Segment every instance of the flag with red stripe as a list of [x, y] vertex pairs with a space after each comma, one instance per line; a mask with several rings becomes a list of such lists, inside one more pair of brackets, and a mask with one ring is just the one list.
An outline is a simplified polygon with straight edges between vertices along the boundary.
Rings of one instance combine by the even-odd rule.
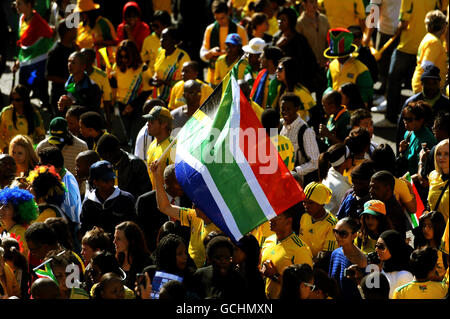
[[259, 225], [283, 212], [303, 200], [305, 196], [302, 189], [288, 170], [258, 119], [249, 102], [241, 91], [234, 74], [230, 72], [202, 106], [183, 127], [177, 136], [175, 171], [178, 182], [189, 197], [219, 228], [236, 241]]

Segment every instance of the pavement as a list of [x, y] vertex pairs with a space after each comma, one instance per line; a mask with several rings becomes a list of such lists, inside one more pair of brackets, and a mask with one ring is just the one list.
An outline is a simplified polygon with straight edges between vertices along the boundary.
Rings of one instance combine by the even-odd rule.
[[[12, 61], [7, 61], [7, 66], [5, 71], [0, 78], [0, 89], [1, 93], [0, 106], [1, 107], [8, 105], [9, 99], [9, 95], [13, 86], [13, 79], [17, 85], [18, 81], [18, 72], [16, 72], [16, 76], [14, 80], [13, 75], [10, 69], [13, 63]], [[395, 143], [395, 136], [396, 128], [374, 128], [374, 132], [373, 141], [379, 144], [386, 143], [390, 145], [393, 148], [394, 152], [396, 148]], [[47, 128], [51, 119], [47, 112], [41, 110], [41, 113], [43, 120]], [[384, 119], [384, 113], [372, 113], [374, 123]], [[406, 90], [402, 90], [402, 95], [405, 97], [411, 96], [413, 92]], [[32, 103], [38, 104], [38, 100], [32, 99]], [[380, 85], [378, 82], [375, 86], [375, 88]]]

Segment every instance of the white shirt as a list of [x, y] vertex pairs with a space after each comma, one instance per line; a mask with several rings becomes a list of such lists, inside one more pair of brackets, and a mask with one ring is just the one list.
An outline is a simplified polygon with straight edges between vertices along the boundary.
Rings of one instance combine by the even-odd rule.
[[145, 161], [147, 161], [147, 151], [149, 146], [153, 140], [153, 136], [149, 135], [148, 132], [147, 128], [147, 124], [145, 124], [141, 129], [138, 134], [136, 138], [135, 148], [134, 153], [134, 155], [140, 158]]
[[351, 184], [349, 182], [347, 176], [344, 176], [332, 167], [328, 171], [327, 177], [321, 182], [326, 186], [332, 190], [332, 196], [329, 204], [326, 204], [324, 207], [328, 210], [334, 215], [336, 215], [340, 206], [340, 204], [346, 192], [351, 188]]
[[297, 173], [302, 176], [314, 171], [314, 170], [318, 169], [319, 150], [315, 136], [314, 130], [310, 128], [307, 128], [304, 133], [302, 142], [306, 154], [309, 158], [309, 161], [303, 157], [299, 148], [298, 134], [299, 130], [303, 125], [308, 125], [299, 117], [290, 124], [284, 124], [283, 119], [282, 121], [283, 126], [281, 130], [280, 135], [287, 137], [291, 140], [294, 148], [294, 152], [298, 159], [299, 166], [295, 167]]
[[389, 299], [392, 299], [395, 289], [408, 283], [414, 280], [414, 276], [409, 272], [404, 270], [400, 271], [396, 271], [387, 273], [382, 270], [381, 273], [383, 273], [387, 278], [389, 282], [390, 286]]
[[379, 13], [379, 17], [377, 25], [377, 29], [381, 32], [388, 35], [394, 35], [397, 29], [398, 25], [400, 9], [402, 0], [371, 0], [371, 4], [374, 4], [378, 6], [380, 10]]

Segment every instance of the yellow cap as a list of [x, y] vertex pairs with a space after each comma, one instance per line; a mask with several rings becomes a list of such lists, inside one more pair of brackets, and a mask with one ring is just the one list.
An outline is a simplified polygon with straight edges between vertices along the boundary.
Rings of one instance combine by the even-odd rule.
[[332, 195], [332, 190], [328, 188], [328, 187], [321, 183], [316, 182], [312, 182], [308, 184], [304, 190], [306, 197], [307, 198], [319, 204], [320, 205], [324, 205], [329, 203], [331, 199]]

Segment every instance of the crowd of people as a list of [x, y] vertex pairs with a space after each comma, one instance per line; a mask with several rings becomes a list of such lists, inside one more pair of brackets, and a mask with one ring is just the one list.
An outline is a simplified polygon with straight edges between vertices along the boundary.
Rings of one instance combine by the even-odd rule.
[[[8, 55], [13, 52], [12, 70], [19, 77], [0, 113], [0, 299], [164, 299], [182, 301], [212, 299], [249, 301], [315, 299], [448, 299], [449, 273], [449, 124], [450, 110], [448, 82], [448, 0], [213, 0], [96, 1], [92, 0], [18, 0], [2, 2], [0, 32], [10, 52], [0, 52], [0, 75]], [[305, 194], [305, 199], [244, 235], [238, 242], [230, 239], [187, 195], [176, 179], [173, 139], [231, 70], [282, 160]], [[390, 128], [397, 148], [373, 142], [374, 129]], [[373, 123], [372, 112], [385, 112], [385, 120]], [[415, 92], [410, 98], [402, 95], [403, 88]]]

